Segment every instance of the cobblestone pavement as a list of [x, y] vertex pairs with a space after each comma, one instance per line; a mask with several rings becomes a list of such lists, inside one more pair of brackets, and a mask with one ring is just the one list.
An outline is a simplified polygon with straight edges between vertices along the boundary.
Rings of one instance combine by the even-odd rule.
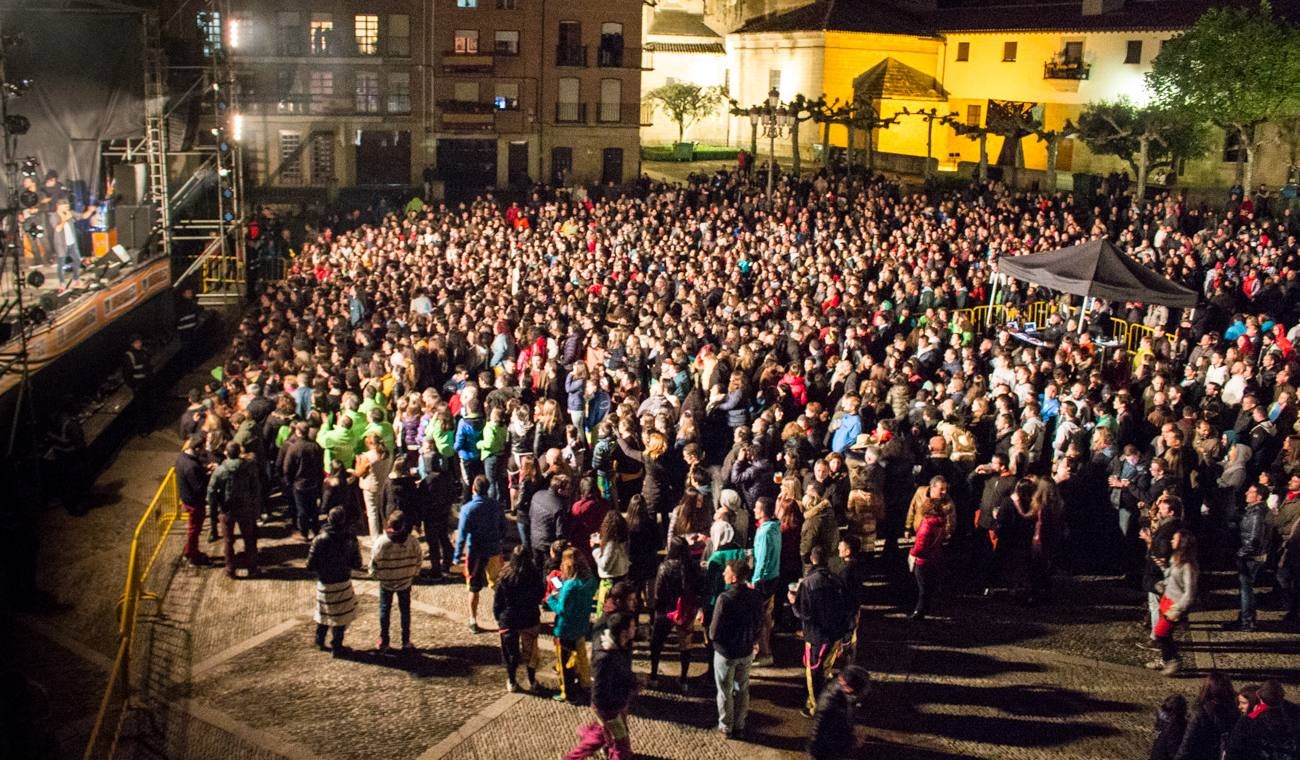
[[[264, 579], [230, 581], [219, 571], [178, 565], [179, 535], [169, 539], [151, 588], [160, 593], [159, 605], [149, 605], [134, 667], [143, 709], [130, 714], [122, 756], [210, 759], [324, 758], [559, 758], [591, 712], [536, 695], [506, 694], [495, 635], [470, 632], [462, 584], [421, 581], [413, 594], [414, 655], [376, 653], [377, 605], [374, 582], [358, 578], [361, 614], [347, 635], [354, 657], [338, 661], [311, 646], [313, 584], [303, 565], [307, 546], [291, 540], [283, 523], [272, 523], [260, 541]], [[1196, 613], [1184, 652], [1189, 677], [1167, 680], [1140, 667], [1148, 653], [1137, 649], [1144, 598], [1107, 578], [1060, 577], [1049, 605], [1027, 610], [1004, 596], [949, 595], [939, 617], [919, 624], [905, 620], [882, 584], [878, 603], [863, 611], [857, 657], [878, 682], [862, 713], [863, 758], [1130, 758], [1146, 753], [1155, 706], [1170, 690], [1193, 696], [1197, 675], [1216, 667], [1245, 682], [1276, 674], [1294, 685], [1300, 677], [1300, 638], [1277, 629], [1278, 612], [1263, 612], [1263, 632], [1249, 636], [1220, 633], [1217, 623], [1233, 616], [1235, 576], [1210, 576], [1204, 611]], [[91, 514], [75, 519], [58, 510], [45, 514], [40, 578], [62, 604], [45, 614], [22, 616], [21, 657], [31, 679], [47, 691], [61, 756], [78, 757], [85, 745], [115, 648], [115, 615], [132, 527], [175, 456], [176, 442], [164, 431], [131, 442], [98, 480]], [[688, 695], [644, 689], [636, 701], [630, 727], [638, 757], [772, 759], [799, 756], [809, 723], [796, 712], [804, 689], [797, 639], [778, 640], [778, 667], [753, 672], [750, 743], [730, 742], [712, 729], [716, 714], [701, 651], [697, 651]], [[549, 641], [543, 638], [543, 686], [555, 688]], [[665, 657], [665, 681], [676, 675], [677, 662]], [[483, 619], [490, 620], [490, 592], [482, 601]], [[645, 674], [645, 653], [639, 649], [635, 667]]]

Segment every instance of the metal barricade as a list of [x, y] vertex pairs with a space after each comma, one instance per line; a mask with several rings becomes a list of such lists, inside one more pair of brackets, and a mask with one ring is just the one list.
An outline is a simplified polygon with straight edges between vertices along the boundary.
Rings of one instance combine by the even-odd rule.
[[181, 514], [175, 469], [171, 469], [162, 481], [148, 507], [137, 523], [131, 544], [124, 592], [118, 606], [119, 643], [103, 698], [82, 759], [114, 758], [124, 722], [130, 710], [132, 688], [130, 668], [133, 644], [135, 640], [140, 603], [146, 600], [157, 600], [157, 596], [146, 590], [146, 584], [170, 533]]

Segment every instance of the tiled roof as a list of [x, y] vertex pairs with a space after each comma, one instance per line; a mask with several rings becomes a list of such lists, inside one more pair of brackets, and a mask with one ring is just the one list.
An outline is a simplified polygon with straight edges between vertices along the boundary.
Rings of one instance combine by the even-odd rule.
[[720, 37], [720, 35], [705, 24], [701, 15], [684, 11], [656, 10], [651, 17], [650, 24], [646, 34], [651, 35], [701, 37]]
[[853, 89], [855, 98], [867, 100], [890, 99], [913, 100], [933, 100], [942, 101], [947, 99], [947, 93], [935, 78], [892, 57], [886, 57], [885, 59], [853, 80]]
[[723, 44], [719, 42], [711, 43], [669, 43], [652, 41], [645, 44], [646, 50], [654, 52], [673, 53], [714, 54], [726, 54]]
[[819, 0], [811, 4], [785, 13], [751, 20], [738, 29], [737, 33], [812, 31], [821, 30], [927, 36], [933, 35], [933, 29], [928, 20], [917, 17], [882, 0]]

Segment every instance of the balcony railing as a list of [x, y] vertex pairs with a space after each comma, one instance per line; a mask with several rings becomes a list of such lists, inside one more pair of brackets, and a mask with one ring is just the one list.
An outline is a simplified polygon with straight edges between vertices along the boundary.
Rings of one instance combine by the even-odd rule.
[[556, 115], [555, 119], [557, 123], [586, 123], [586, 117], [587, 103], [574, 103], [556, 102]]
[[449, 111], [444, 109], [439, 118], [442, 129], [450, 131], [459, 131], [490, 132], [496, 129], [496, 114], [491, 110], [484, 112], [467, 112]]
[[588, 58], [588, 47], [584, 45], [558, 45], [556, 49], [556, 65], [566, 67], [586, 67]]
[[1089, 78], [1091, 65], [1082, 61], [1054, 59], [1044, 63], [1044, 79], [1085, 80]]
[[596, 105], [596, 123], [601, 124], [636, 126], [650, 123], [644, 116], [648, 113], [641, 103], [629, 102], [603, 102]]
[[438, 107], [445, 113], [470, 114], [490, 114], [495, 110], [493, 103], [476, 101], [447, 99], [437, 101]]
[[442, 68], [444, 72], [461, 74], [472, 73], [493, 73], [495, 69], [495, 56], [490, 52], [482, 52], [468, 53], [449, 51], [444, 51], [442, 55]]

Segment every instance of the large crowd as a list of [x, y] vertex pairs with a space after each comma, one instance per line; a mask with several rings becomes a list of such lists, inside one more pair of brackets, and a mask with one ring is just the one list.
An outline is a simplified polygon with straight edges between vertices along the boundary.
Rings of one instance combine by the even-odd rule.
[[[538, 690], [539, 633], [553, 638], [559, 699], [591, 703], [596, 713], [571, 758], [606, 748], [611, 758], [631, 756], [626, 716], [637, 688], [630, 651], [639, 638], [649, 645], [649, 689], [692, 689], [691, 664], [707, 665], [717, 694], [719, 731], [746, 736], [749, 670], [773, 666], [775, 636], [799, 637], [815, 758], [852, 754], [854, 708], [870, 681], [853, 662], [861, 604], [902, 604], [919, 626], [956, 594], [1005, 594], [1028, 607], [1053, 603], [1056, 570], [1104, 570], [1146, 590], [1148, 666], [1174, 676], [1181, 668], [1177, 639], [1197, 601], [1200, 567], [1235, 570], [1241, 584], [1238, 630], [1259, 626], [1255, 588], [1271, 579], [1288, 625], [1300, 614], [1300, 454], [1295, 394], [1300, 328], [1300, 219], [1265, 195], [1235, 194], [1224, 210], [1198, 206], [1172, 194], [1137, 203], [1114, 181], [1093, 197], [1010, 190], [998, 184], [910, 191], [882, 177], [834, 172], [780, 180], [770, 198], [744, 175], [722, 173], [601, 196], [537, 188], [528, 200], [409, 206], [404, 212], [337, 217], [299, 240], [288, 278], [261, 286], [212, 385], [194, 392], [181, 424], [180, 493], [191, 518], [185, 556], [201, 565], [204, 517], [223, 530], [226, 575], [258, 575], [257, 530], [282, 504], [316, 574], [316, 646], [346, 657], [345, 630], [358, 611], [351, 579], [365, 562], [380, 586], [380, 649], [389, 649], [392, 601], [397, 600], [401, 648], [414, 647], [409, 598], [416, 577], [439, 580], [455, 569], [468, 585], [467, 626], [499, 634], [509, 690]], [[999, 258], [1049, 250], [1104, 236], [1141, 262], [1202, 294], [1196, 310], [1098, 302], [1083, 314], [1060, 295], [997, 275]], [[1295, 735], [1295, 709], [1268, 683], [1250, 716], [1166, 739], [1178, 757], [1252, 758]], [[1047, 300], [1059, 306], [1028, 343], [996, 325], [986, 331], [968, 309], [992, 298], [1012, 306]], [[1113, 317], [1154, 329], [1134, 350], [1107, 342]], [[667, 647], [678, 654], [677, 681], [659, 677]], [[872, 583], [912, 575], [916, 586]], [[490, 613], [478, 602], [492, 588]]]

